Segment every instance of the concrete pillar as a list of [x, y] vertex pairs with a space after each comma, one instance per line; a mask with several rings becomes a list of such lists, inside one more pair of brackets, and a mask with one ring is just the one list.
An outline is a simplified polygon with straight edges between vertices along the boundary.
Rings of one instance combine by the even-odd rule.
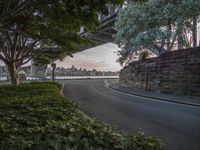
[[35, 65], [33, 60], [31, 60], [31, 69], [30, 74], [33, 76], [37, 75], [36, 74], [36, 65]]

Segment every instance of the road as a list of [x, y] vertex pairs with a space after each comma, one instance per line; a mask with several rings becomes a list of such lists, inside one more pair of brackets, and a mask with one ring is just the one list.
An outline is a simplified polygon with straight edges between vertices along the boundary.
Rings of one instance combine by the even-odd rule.
[[200, 150], [200, 108], [170, 103], [166, 103], [161, 101], [153, 101], [143, 98], [126, 95], [115, 91], [111, 89], [106, 88], [103, 80], [65, 80], [67, 81], [62, 81], [65, 85], [63, 90], [63, 94], [68, 97], [80, 104], [80, 109], [90, 117], [94, 117], [116, 126], [122, 130], [131, 133], [136, 134], [140, 129], [147, 135], [151, 135], [156, 137], [160, 139], [165, 144], [164, 148], [167, 150]]

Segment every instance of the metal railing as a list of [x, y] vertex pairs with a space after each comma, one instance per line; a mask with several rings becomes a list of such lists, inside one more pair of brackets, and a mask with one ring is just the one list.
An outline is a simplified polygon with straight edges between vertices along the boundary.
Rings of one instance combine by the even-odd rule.
[[[95, 79], [117, 79], [120, 77], [118, 76], [56, 76], [55, 79], [58, 80], [80, 80]], [[26, 77], [26, 81], [34, 81], [41, 80], [39, 81], [46, 80], [51, 80], [51, 76], [30, 76], [30, 75]], [[8, 82], [7, 77], [0, 77], [0, 81], [1, 83], [6, 82]]]

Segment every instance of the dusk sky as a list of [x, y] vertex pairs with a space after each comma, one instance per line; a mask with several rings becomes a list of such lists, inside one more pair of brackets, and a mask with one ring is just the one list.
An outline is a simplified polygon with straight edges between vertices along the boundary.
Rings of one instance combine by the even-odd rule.
[[72, 66], [73, 65], [78, 68], [85, 68], [89, 70], [94, 69], [96, 69], [100, 71], [118, 71], [122, 68], [121, 67], [116, 61], [118, 57], [116, 52], [119, 50], [118, 46], [115, 44], [109, 43], [97, 47], [85, 50], [81, 52], [75, 53], [73, 56], [75, 57], [67, 57], [62, 61], [56, 61], [57, 67], [62, 67], [67, 68]]

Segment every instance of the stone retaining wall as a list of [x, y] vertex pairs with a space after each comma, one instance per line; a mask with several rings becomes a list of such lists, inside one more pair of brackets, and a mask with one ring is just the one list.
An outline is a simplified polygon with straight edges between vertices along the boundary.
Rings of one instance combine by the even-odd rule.
[[200, 96], [200, 47], [195, 47], [197, 48], [192, 48], [168, 52], [159, 57], [148, 59], [144, 61], [138, 61], [130, 63], [129, 65], [123, 68], [120, 72], [120, 84], [126, 84], [132, 87], [138, 88], [142, 88], [147, 90], [173, 94], [180, 95], [185, 95]]

